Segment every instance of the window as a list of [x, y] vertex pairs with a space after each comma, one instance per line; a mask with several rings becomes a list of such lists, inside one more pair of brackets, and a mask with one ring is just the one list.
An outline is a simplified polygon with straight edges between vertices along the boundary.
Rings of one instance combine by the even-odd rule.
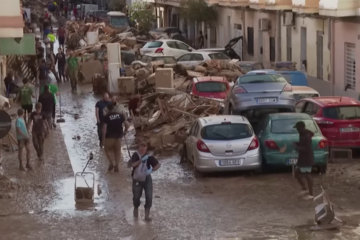
[[323, 35], [322, 31], [317, 31], [317, 78], [319, 79], [323, 79]]
[[171, 48], [178, 49], [177, 44], [176, 46], [176, 42], [172, 41], [167, 41], [166, 44]]
[[315, 115], [319, 110], [320, 109], [316, 104], [309, 102], [308, 102], [305, 106], [304, 112], [310, 115], [311, 116]]
[[345, 85], [350, 84], [351, 88], [355, 90], [356, 84], [356, 49], [355, 44], [351, 43], [345, 43], [345, 65], [344, 69], [345, 75]]
[[292, 27], [288, 26], [286, 29], [286, 37], [287, 41], [286, 46], [287, 61], [292, 61]]
[[191, 59], [191, 61], [203, 61], [204, 59], [202, 55], [200, 54], [192, 54]]
[[227, 91], [227, 86], [225, 83], [221, 82], [200, 82], [195, 85], [198, 92], [214, 93], [225, 92]]
[[319, 97], [319, 94], [315, 93], [305, 93], [303, 94], [294, 94], [295, 103], [296, 102], [297, 102], [301, 100], [301, 99], [308, 98]]
[[270, 61], [275, 62], [275, 39], [274, 37], [270, 37], [269, 39], [270, 49]]
[[210, 59], [221, 60], [230, 60], [230, 58], [225, 54], [221, 52], [217, 53], [213, 53], [209, 54]]
[[248, 55], [254, 56], [254, 29], [251, 27], [247, 27], [247, 47]]
[[179, 62], [183, 61], [182, 62], [186, 61], [190, 61], [191, 57], [192, 54], [184, 54], [186, 55], [181, 55], [183, 56], [179, 57], [177, 61]]
[[281, 75], [273, 74], [265, 74], [263, 75], [246, 75], [239, 78], [239, 82], [240, 84], [244, 84], [269, 83], [274, 82], [279, 83], [287, 83], [286, 79]]
[[159, 41], [152, 41], [154, 42], [149, 42], [145, 44], [143, 48], [157, 48], [161, 47], [163, 43]]
[[328, 107], [323, 109], [323, 116], [327, 118], [341, 120], [345, 120], [360, 119], [360, 106], [342, 106], [340, 107]]
[[300, 101], [302, 102], [298, 102], [295, 106], [295, 108], [296, 112], [301, 113], [306, 102], [304, 101]]
[[[298, 119], [283, 119], [279, 120], [272, 120], [271, 125], [271, 133], [276, 134], [298, 134], [298, 133], [297, 129], [294, 128], [295, 124], [300, 120]], [[305, 119], [307, 120], [302, 119], [301, 121], [304, 122], [306, 129], [307, 129], [315, 133], [318, 132], [317, 128], [313, 120], [311, 119]]]
[[179, 49], [189, 51], [189, 46], [185, 44], [180, 42], [176, 42], [177, 45]]
[[202, 138], [206, 140], [224, 140], [226, 141], [231, 140], [235, 140], [240, 139], [249, 138], [253, 136], [253, 132], [252, 127], [248, 124], [236, 124], [229, 123], [225, 124], [219, 124], [207, 126], [202, 129], [201, 134]]

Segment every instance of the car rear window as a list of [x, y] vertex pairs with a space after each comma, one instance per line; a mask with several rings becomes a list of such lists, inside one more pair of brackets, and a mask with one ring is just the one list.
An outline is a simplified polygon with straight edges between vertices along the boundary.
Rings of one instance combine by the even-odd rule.
[[219, 124], [207, 126], [202, 129], [201, 133], [201, 137], [206, 140], [234, 140], [248, 138], [253, 136], [253, 132], [252, 128], [249, 124], [231, 123], [229, 124]]
[[175, 58], [173, 57], [164, 57], [160, 56], [158, 57], [154, 57], [153, 60], [154, 61], [160, 60], [164, 62], [164, 64], [175, 64], [177, 63]]
[[149, 42], [144, 45], [143, 48], [158, 48], [162, 46], [163, 42], [157, 41], [152, 41], [154, 42]]
[[307, 129], [315, 133], [319, 132], [318, 131], [316, 126], [313, 120], [309, 119], [310, 120], [294, 119], [281, 119], [277, 120], [272, 120], [271, 123], [271, 133], [276, 134], [298, 134], [297, 129], [294, 128], [295, 124], [300, 121], [302, 121], [305, 123], [306, 129]]
[[247, 73], [251, 71], [252, 71], [253, 67], [252, 65], [240, 65], [241, 70], [245, 73]]
[[295, 103], [296, 102], [297, 102], [301, 100], [302, 99], [306, 98], [319, 97], [319, 94], [294, 94]]
[[196, 83], [196, 85], [195, 85], [198, 92], [214, 93], [219, 92], [226, 92], [227, 90], [227, 86], [225, 83], [219, 82], [198, 82], [200, 83]]
[[266, 83], [287, 83], [286, 79], [281, 75], [275, 74], [257, 74], [255, 75], [246, 75], [239, 78], [239, 83], [242, 84], [247, 84]]
[[230, 60], [230, 58], [225, 54], [221, 52], [217, 52], [219, 53], [213, 53], [209, 54], [210, 59], [219, 60]]
[[343, 120], [349, 120], [356, 119], [360, 119], [360, 106], [341, 106], [337, 107], [329, 107], [323, 108], [323, 116], [330, 119]]

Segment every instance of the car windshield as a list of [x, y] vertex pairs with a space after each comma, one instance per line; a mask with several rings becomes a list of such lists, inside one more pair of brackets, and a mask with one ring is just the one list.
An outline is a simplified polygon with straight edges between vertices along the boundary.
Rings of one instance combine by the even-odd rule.
[[360, 106], [340, 106], [338, 107], [327, 107], [323, 109], [323, 116], [327, 118], [339, 120], [345, 120], [360, 119]]
[[295, 103], [296, 102], [297, 102], [304, 98], [306, 98], [319, 97], [319, 94], [294, 94]]
[[157, 48], [161, 47], [163, 43], [159, 41], [152, 41], [154, 42], [149, 42], [144, 45], [143, 48]]
[[241, 70], [245, 73], [247, 73], [251, 71], [252, 71], [253, 66], [249, 65], [240, 65]]
[[213, 53], [209, 54], [210, 59], [219, 60], [230, 60], [230, 58], [225, 54], [221, 52], [217, 52], [219, 53]]
[[216, 82], [210, 81], [208, 82], [200, 82], [195, 85], [198, 92], [214, 93], [219, 92], [226, 92], [227, 88], [226, 84], [222, 82]]
[[113, 15], [110, 19], [110, 24], [116, 27], [127, 27], [128, 25], [128, 20], [126, 16], [122, 16], [114, 17]]
[[154, 56], [153, 61], [159, 61], [159, 60], [164, 62], [164, 64], [175, 64], [177, 63], [175, 58], [173, 57], [168, 56], [166, 57], [158, 56], [160, 57], [155, 57]]
[[239, 84], [247, 84], [266, 83], [287, 83], [286, 79], [281, 75], [275, 74], [258, 74], [254, 75], [247, 75], [239, 77]]
[[318, 132], [317, 128], [313, 120], [311, 119], [306, 120], [298, 119], [280, 119], [278, 120], [272, 120], [271, 123], [271, 133], [276, 134], [298, 134], [298, 132], [296, 128], [294, 128], [295, 124], [300, 121], [304, 122], [307, 129], [313, 132], [314, 133]]
[[252, 137], [253, 133], [252, 127], [248, 124], [229, 123], [227, 124], [219, 124], [207, 126], [202, 129], [201, 133], [201, 137], [205, 140], [225, 140], [223, 141], [242, 139]]

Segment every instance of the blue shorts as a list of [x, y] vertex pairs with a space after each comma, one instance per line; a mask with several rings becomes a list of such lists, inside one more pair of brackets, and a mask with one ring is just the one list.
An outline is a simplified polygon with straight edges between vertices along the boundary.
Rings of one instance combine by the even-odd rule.
[[312, 167], [297, 167], [297, 170], [298, 168], [300, 172], [303, 173], [311, 173], [312, 169]]

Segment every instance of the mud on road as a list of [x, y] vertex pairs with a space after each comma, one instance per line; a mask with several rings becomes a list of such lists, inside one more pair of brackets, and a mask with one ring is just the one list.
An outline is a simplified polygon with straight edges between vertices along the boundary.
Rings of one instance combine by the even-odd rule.
[[[360, 218], [359, 186], [360, 174], [360, 165], [356, 163], [330, 165], [328, 175], [315, 175], [315, 192], [319, 193], [321, 184], [327, 189], [332, 201], [343, 209], [336, 211], [345, 224], [339, 231], [319, 232], [310, 232], [309, 227], [313, 224], [314, 214], [314, 203], [297, 198], [298, 186], [289, 171], [254, 176], [250, 173], [212, 174], [200, 179], [195, 179], [190, 166], [186, 164], [179, 164], [179, 156], [176, 154], [160, 157], [162, 168], [153, 174], [154, 184], [154, 196], [152, 212], [153, 221], [149, 224], [143, 221], [144, 213], [140, 210], [140, 219], [134, 220], [132, 216], [132, 198], [130, 170], [125, 166], [128, 159], [125, 144], [122, 149], [124, 162], [119, 173], [106, 173], [108, 164], [102, 149], [98, 147], [95, 122], [94, 107], [98, 97], [93, 96], [89, 88], [83, 86], [81, 95], [72, 95], [64, 86], [62, 98], [65, 122], [61, 124], [61, 129], [74, 173], [80, 171], [85, 166], [89, 152], [94, 152], [94, 159], [89, 165], [89, 171], [96, 173], [97, 184], [101, 186], [102, 194], [95, 197], [95, 204], [91, 206], [74, 206], [74, 177], [65, 177], [54, 182], [44, 184], [54, 187], [58, 197], [49, 201], [44, 201], [46, 194], [38, 191], [36, 200], [45, 204], [28, 205], [42, 207], [35, 209], [28, 209], [29, 213], [8, 215], [0, 218], [0, 239], [60, 239], [86, 239], [90, 240], [107, 239], [161, 240], [202, 239], [244, 239], [248, 240], [263, 239], [305, 240], [356, 239], [360, 238], [360, 229], [358, 225]], [[55, 169], [47, 171], [62, 171], [60, 165]], [[79, 113], [80, 118], [74, 119], [74, 113]], [[13, 199], [1, 200], [0, 201], [9, 201]], [[73, 138], [80, 135], [80, 139]], [[131, 137], [128, 142], [131, 146]], [[33, 202], [36, 198], [30, 198]]]

